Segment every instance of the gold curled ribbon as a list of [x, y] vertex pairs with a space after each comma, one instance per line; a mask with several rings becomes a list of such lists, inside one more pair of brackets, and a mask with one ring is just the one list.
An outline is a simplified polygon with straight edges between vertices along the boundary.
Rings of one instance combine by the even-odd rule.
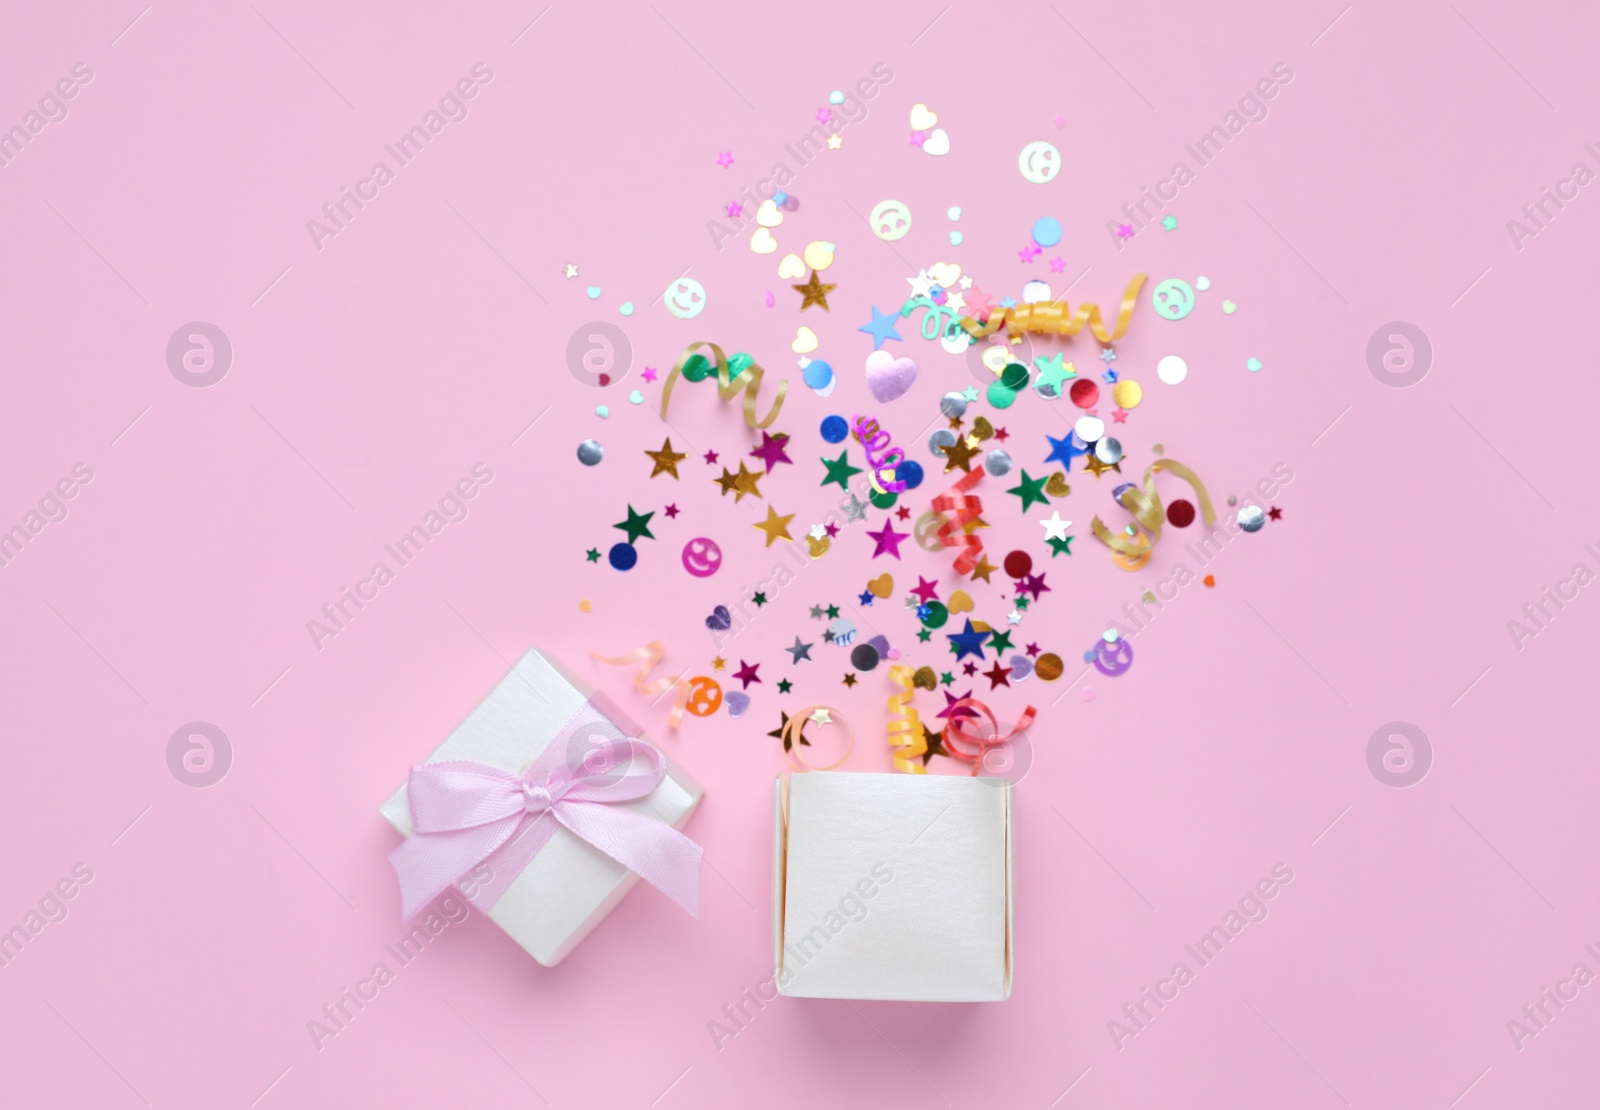
[[720, 398], [725, 401], [742, 391], [744, 419], [750, 428], [765, 429], [775, 421], [781, 411], [788, 387], [788, 380], [780, 380], [771, 409], [765, 418], [758, 421], [756, 414], [756, 399], [759, 393], [764, 373], [763, 369], [753, 361], [736, 374], [731, 371], [728, 360], [718, 345], [708, 341], [696, 341], [688, 346], [673, 367], [663, 386], [661, 408], [661, 415], [665, 417], [673, 388], [690, 359], [697, 355], [700, 348], [707, 348], [714, 355], [717, 387]]
[[947, 491], [932, 500], [932, 509], [938, 513], [951, 514], [939, 527], [938, 536], [945, 548], [958, 547], [964, 548], [953, 566], [959, 574], [967, 574], [975, 569], [982, 554], [982, 540], [965, 529], [967, 525], [981, 517], [982, 505], [980, 498], [967, 494], [987, 472], [981, 464], [965, 476]]
[[[1019, 720], [1004, 737], [999, 735], [999, 724], [989, 707], [981, 701], [970, 697], [959, 699], [949, 707], [949, 716], [943, 732], [943, 745], [947, 754], [958, 760], [972, 764], [971, 774], [976, 777], [984, 767], [988, 753], [1009, 743], [1016, 734], [1025, 732], [1036, 717], [1036, 709], [1028, 705]], [[990, 729], [987, 733], [976, 731], [977, 711], [989, 719]]]
[[1149, 561], [1153, 547], [1161, 538], [1165, 513], [1162, 501], [1155, 485], [1155, 474], [1162, 471], [1169, 471], [1189, 484], [1195, 493], [1203, 522], [1208, 526], [1215, 523], [1215, 510], [1204, 484], [1191, 468], [1177, 460], [1163, 459], [1151, 464], [1143, 473], [1143, 490], [1131, 483], [1124, 484], [1114, 491], [1115, 498], [1134, 518], [1149, 537], [1132, 539], [1113, 533], [1097, 515], [1091, 520], [1091, 529], [1096, 537], [1127, 561], [1120, 564], [1126, 569], [1137, 569]]
[[1103, 325], [1099, 305], [1081, 301], [1076, 310], [1069, 312], [1067, 304], [1054, 302], [1029, 304], [989, 311], [983, 322], [967, 316], [960, 320], [960, 326], [974, 338], [984, 338], [1004, 327], [1010, 336], [1019, 338], [1027, 332], [1075, 336], [1087, 325], [1102, 344], [1109, 344], [1125, 335], [1136, 305], [1138, 294], [1148, 274], [1138, 273], [1128, 282], [1117, 316], [1115, 329], [1108, 334]]
[[636, 663], [640, 665], [632, 678], [635, 690], [654, 700], [669, 690], [676, 688], [674, 703], [669, 713], [668, 724], [670, 729], [676, 730], [681, 722], [689, 695], [689, 686], [675, 677], [666, 677], [650, 682], [645, 681], [666, 653], [661, 641], [652, 641], [622, 656], [610, 657], [591, 650], [591, 656], [601, 663], [614, 666], [630, 666]]
[[[840, 766], [852, 753], [855, 741], [853, 733], [845, 719], [831, 706], [811, 705], [788, 718], [781, 731], [786, 757], [796, 771], [826, 771]], [[841, 724], [847, 736], [847, 744], [843, 753], [834, 762], [819, 766], [810, 765], [801, 757], [800, 750], [804, 726], [818, 710], [824, 710], [830, 714], [829, 723]]]
[[926, 774], [926, 767], [918, 760], [927, 750], [926, 740], [917, 711], [911, 704], [914, 684], [914, 671], [907, 665], [892, 665], [889, 670], [890, 680], [902, 688], [901, 692], [893, 694], [888, 699], [889, 718], [887, 732], [895, 767], [899, 771], [916, 774]]

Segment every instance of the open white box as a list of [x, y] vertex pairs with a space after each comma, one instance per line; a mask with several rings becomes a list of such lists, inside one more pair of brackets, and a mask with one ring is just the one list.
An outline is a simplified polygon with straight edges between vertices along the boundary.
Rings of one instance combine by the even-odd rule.
[[779, 991], [789, 996], [914, 1001], [999, 1001], [1009, 997], [1012, 976], [1013, 826], [1011, 784], [1003, 779], [898, 774], [807, 772], [774, 783], [774, 960]]
[[[556, 832], [486, 914], [544, 966], [560, 962], [600, 923], [638, 881], [638, 875], [563, 827]], [[424, 763], [470, 759], [520, 774], [531, 764], [593, 693], [592, 688], [538, 651], [531, 649]], [[681, 831], [705, 792], [702, 786], [663, 752], [669, 774], [647, 797], [617, 804], [619, 808], [654, 817]], [[406, 786], [402, 785], [381, 807], [381, 815], [407, 838], [414, 832]], [[471, 902], [474, 891], [465, 887], [462, 892]]]

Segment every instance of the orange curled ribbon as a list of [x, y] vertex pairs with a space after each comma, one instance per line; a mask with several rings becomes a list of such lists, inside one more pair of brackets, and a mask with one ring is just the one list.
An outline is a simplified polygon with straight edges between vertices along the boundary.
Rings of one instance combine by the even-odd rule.
[[[758, 421], [756, 413], [756, 401], [765, 372], [750, 356], [736, 353], [732, 361], [740, 365], [736, 373], [730, 365], [730, 361], [717, 344], [706, 341], [696, 341], [687, 347], [670, 372], [662, 391], [661, 415], [665, 417], [674, 385], [681, 376], [693, 382], [712, 375], [706, 357], [698, 353], [700, 348], [707, 348], [714, 355], [716, 383], [719, 395], [725, 402], [742, 391], [744, 419], [750, 428], [765, 429], [775, 421], [781, 410], [787, 392], [788, 380], [780, 381], [772, 406], [765, 418]], [[700, 373], [685, 370], [697, 356], [705, 368]]]
[[1090, 523], [1095, 536], [1122, 557], [1118, 565], [1130, 570], [1137, 569], [1149, 562], [1154, 544], [1160, 540], [1165, 516], [1163, 504], [1155, 485], [1155, 474], [1162, 471], [1169, 471], [1188, 483], [1194, 491], [1204, 523], [1209, 526], [1216, 521], [1215, 510], [1205, 486], [1191, 468], [1176, 460], [1162, 459], [1151, 464], [1143, 473], [1143, 490], [1131, 483], [1126, 483], [1113, 490], [1114, 497], [1133, 517], [1148, 535], [1132, 539], [1113, 533], [1096, 515]]
[[982, 509], [980, 498], [967, 494], [987, 472], [980, 464], [947, 491], [933, 499], [931, 508], [938, 513], [951, 514], [939, 528], [938, 536], [945, 548], [960, 547], [964, 548], [953, 565], [958, 573], [967, 574], [975, 569], [982, 554], [982, 542], [979, 537], [965, 530], [967, 525], [979, 519]]
[[[974, 698], [961, 698], [949, 707], [949, 716], [943, 732], [943, 745], [947, 753], [954, 758], [972, 765], [971, 775], [976, 776], [987, 766], [988, 754], [1009, 744], [1014, 736], [1027, 730], [1037, 715], [1033, 706], [1027, 706], [1018, 722], [1003, 737], [999, 735], [999, 723], [985, 703]], [[989, 721], [989, 732], [982, 732], [977, 724], [977, 714], [974, 710], [982, 713]], [[966, 708], [966, 713], [957, 712]]]
[[688, 685], [680, 681], [679, 677], [665, 677], [649, 682], [645, 681], [666, 653], [661, 641], [653, 641], [622, 656], [610, 657], [591, 651], [591, 656], [599, 662], [614, 666], [630, 666], [636, 663], [640, 665], [633, 677], [634, 688], [640, 693], [655, 700], [668, 691], [676, 689], [673, 706], [669, 713], [668, 724], [670, 729], [676, 730], [681, 722], [689, 695]]
[[889, 678], [903, 690], [891, 695], [888, 701], [889, 717], [887, 732], [896, 770], [909, 773], [924, 774], [927, 768], [917, 760], [927, 751], [926, 741], [917, 711], [911, 704], [914, 680], [912, 667], [894, 664], [889, 670]]
[[[830, 770], [839, 766], [847, 759], [853, 750], [855, 741], [853, 733], [845, 719], [833, 707], [813, 705], [806, 707], [788, 718], [781, 730], [786, 755], [795, 771]], [[843, 753], [834, 762], [819, 766], [810, 765], [803, 759], [800, 751], [804, 727], [819, 710], [830, 714], [827, 723], [839, 723], [846, 733], [847, 743]]]
[[1020, 305], [1016, 307], [989, 311], [982, 322], [965, 316], [958, 323], [972, 338], [983, 338], [1004, 327], [1010, 336], [1018, 338], [1027, 332], [1076, 336], [1087, 324], [1101, 344], [1109, 344], [1125, 335], [1136, 305], [1138, 294], [1147, 278], [1146, 274], [1138, 273], [1128, 282], [1117, 316], [1115, 329], [1108, 334], [1103, 326], [1099, 305], [1083, 302], [1069, 315], [1067, 304], [1051, 302]]

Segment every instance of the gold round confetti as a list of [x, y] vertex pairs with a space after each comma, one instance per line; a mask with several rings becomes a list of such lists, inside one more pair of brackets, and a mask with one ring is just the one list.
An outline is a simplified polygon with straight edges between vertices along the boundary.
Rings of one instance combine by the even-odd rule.
[[1118, 380], [1113, 389], [1113, 398], [1117, 406], [1125, 410], [1131, 410], [1137, 407], [1142, 401], [1142, 387], [1134, 380]]
[[592, 611], [592, 605], [588, 598], [584, 598], [579, 601], [578, 607], [580, 612], [587, 613]]
[[1048, 682], [1059, 679], [1064, 672], [1064, 666], [1060, 657], [1054, 653], [1044, 653], [1038, 657], [1034, 664], [1034, 672], [1041, 679]]

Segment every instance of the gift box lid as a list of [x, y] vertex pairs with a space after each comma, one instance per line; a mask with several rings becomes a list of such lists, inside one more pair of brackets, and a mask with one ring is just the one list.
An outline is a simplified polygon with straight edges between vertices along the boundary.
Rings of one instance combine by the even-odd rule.
[[[595, 847], [561, 827], [486, 914], [543, 965], [558, 963], [614, 908], [638, 880], [638, 876]], [[423, 763], [466, 759], [521, 773], [595, 694], [591, 687], [540, 651], [531, 648]], [[649, 796], [618, 805], [681, 829], [686, 824], [704, 793], [703, 787], [663, 751], [669, 774]], [[398, 831], [409, 838], [413, 829], [406, 784], [402, 784], [380, 808], [381, 815]], [[470, 900], [475, 890], [463, 882], [463, 892]], [[663, 899], [663, 912], [680, 912]], [[643, 732], [631, 733], [649, 743]]]

